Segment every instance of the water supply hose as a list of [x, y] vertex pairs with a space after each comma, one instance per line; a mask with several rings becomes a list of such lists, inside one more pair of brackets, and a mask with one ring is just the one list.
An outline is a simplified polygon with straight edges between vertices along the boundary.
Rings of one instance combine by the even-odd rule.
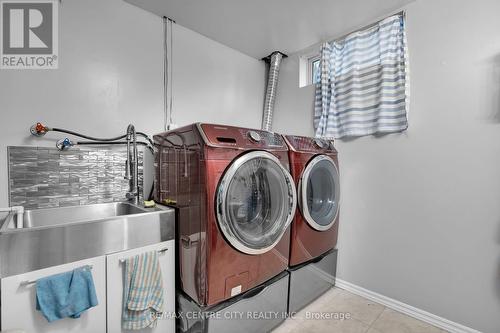
[[[127, 134], [121, 135], [116, 137], [108, 138], [98, 138], [83, 134], [70, 130], [59, 128], [51, 128], [42, 124], [39, 121], [36, 125], [31, 126], [30, 131], [32, 135], [39, 136], [44, 136], [47, 132], [51, 131], [64, 133], [76, 136], [85, 139], [93, 141], [97, 141], [106, 142], [116, 141], [127, 137]], [[137, 132], [136, 134], [144, 138], [153, 146], [153, 142], [148, 135], [142, 132]]]

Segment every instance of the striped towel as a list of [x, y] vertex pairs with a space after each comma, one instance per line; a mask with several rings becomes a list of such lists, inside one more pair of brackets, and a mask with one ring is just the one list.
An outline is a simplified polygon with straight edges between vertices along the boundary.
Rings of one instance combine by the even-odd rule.
[[137, 330], [149, 327], [152, 328], [156, 327], [157, 321], [157, 315], [162, 311], [164, 300], [164, 296], [161, 270], [159, 264], [158, 255], [157, 251], [151, 251], [125, 260], [125, 269], [124, 292], [122, 322], [122, 328], [128, 330]]

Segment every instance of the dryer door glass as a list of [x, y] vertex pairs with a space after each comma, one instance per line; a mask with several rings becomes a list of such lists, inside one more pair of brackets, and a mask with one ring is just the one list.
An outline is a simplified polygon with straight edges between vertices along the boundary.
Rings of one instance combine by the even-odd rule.
[[338, 170], [334, 162], [330, 157], [324, 155], [320, 155], [311, 160], [304, 171], [300, 186], [301, 190], [300, 206], [303, 215], [307, 222], [315, 229], [319, 231], [324, 231], [330, 228], [335, 222], [339, 208], [339, 198], [340, 194]]
[[237, 249], [247, 254], [260, 254], [271, 250], [280, 240], [292, 220], [296, 204], [296, 195], [292, 177], [275, 156], [266, 152], [250, 152], [235, 160], [226, 172], [219, 185], [217, 201], [217, 211], [219, 226], [227, 240]]

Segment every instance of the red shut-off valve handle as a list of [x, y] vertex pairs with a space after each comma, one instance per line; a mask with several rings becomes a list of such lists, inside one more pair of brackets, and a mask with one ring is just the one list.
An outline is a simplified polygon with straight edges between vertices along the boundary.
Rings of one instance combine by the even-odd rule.
[[47, 133], [50, 129], [50, 128], [46, 126], [39, 122], [31, 126], [30, 130], [31, 134], [35, 135], [36, 136], [41, 136]]
[[48, 130], [48, 128], [41, 123], [39, 121], [36, 125], [36, 131], [39, 133], [43, 132], [47, 132]]

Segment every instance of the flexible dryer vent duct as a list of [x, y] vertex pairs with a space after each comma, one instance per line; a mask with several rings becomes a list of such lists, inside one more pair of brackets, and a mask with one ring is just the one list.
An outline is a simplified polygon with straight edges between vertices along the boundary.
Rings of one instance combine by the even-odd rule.
[[274, 107], [276, 96], [280, 65], [283, 58], [288, 56], [278, 51], [275, 51], [270, 55], [262, 60], [264, 60], [269, 63], [269, 69], [267, 85], [264, 106], [262, 124], [262, 129], [268, 131], [272, 131], [272, 124]]

